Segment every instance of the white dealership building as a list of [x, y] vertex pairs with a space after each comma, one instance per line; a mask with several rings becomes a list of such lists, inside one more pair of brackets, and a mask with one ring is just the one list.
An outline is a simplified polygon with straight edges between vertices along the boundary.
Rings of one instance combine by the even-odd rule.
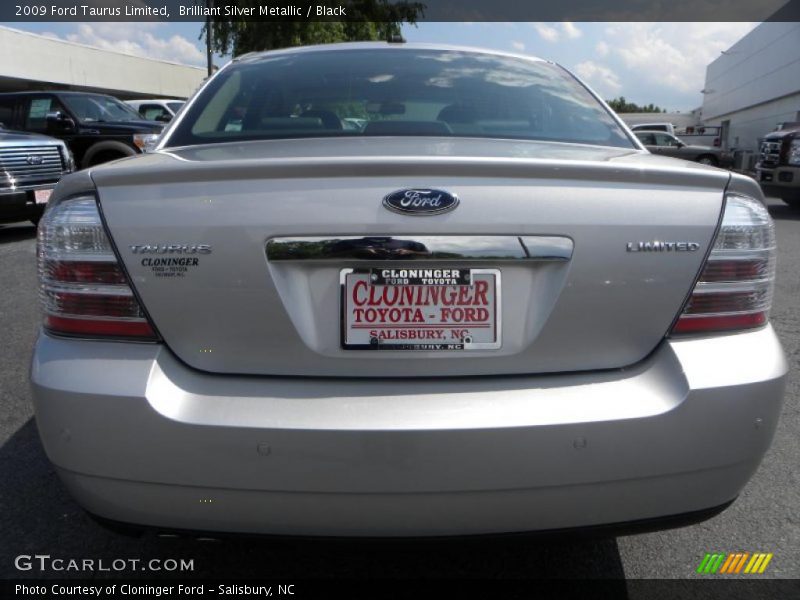
[[758, 147], [758, 140], [784, 122], [800, 121], [800, 22], [767, 22], [759, 25], [708, 65], [703, 93], [702, 120], [707, 126], [720, 126], [723, 147], [744, 152], [742, 168], [752, 166]]
[[88, 91], [107, 93], [125, 99], [156, 97], [163, 98], [186, 98], [199, 87], [206, 75], [206, 69], [160, 60], [155, 60], [107, 50], [0, 26], [0, 92], [53, 89]]

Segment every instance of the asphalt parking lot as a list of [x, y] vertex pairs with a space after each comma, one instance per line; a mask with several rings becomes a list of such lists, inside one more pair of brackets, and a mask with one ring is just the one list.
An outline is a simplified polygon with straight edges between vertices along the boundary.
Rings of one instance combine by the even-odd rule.
[[27, 383], [29, 357], [39, 325], [35, 263], [35, 229], [27, 223], [0, 226], [0, 460], [0, 578], [26, 576], [14, 568], [14, 557], [21, 554], [47, 554], [69, 558], [194, 558], [194, 572], [181, 575], [202, 577], [343, 578], [451, 578], [474, 577], [501, 578], [692, 578], [705, 552], [770, 552], [775, 555], [764, 577], [800, 578], [800, 488], [797, 470], [800, 440], [800, 213], [773, 199], [769, 206], [776, 223], [779, 249], [777, 286], [771, 321], [781, 338], [792, 369], [783, 414], [774, 443], [759, 471], [733, 506], [711, 520], [695, 526], [651, 534], [598, 540], [531, 540], [527, 538], [449, 542], [356, 543], [233, 538], [219, 541], [159, 538], [152, 532], [138, 539], [108, 532], [91, 521], [71, 499], [47, 462], [38, 438]]

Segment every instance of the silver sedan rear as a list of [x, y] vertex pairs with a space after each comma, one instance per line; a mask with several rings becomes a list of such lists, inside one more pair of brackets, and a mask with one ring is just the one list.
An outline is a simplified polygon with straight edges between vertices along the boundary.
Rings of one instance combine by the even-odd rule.
[[109, 519], [169, 529], [341, 536], [439, 536], [598, 527], [655, 529], [710, 517], [734, 500], [757, 468], [771, 441], [781, 408], [788, 364], [768, 320], [775, 274], [775, 231], [756, 182], [722, 170], [651, 155], [597, 97], [561, 67], [525, 57], [437, 46], [359, 44], [286, 50], [245, 57], [222, 70], [184, 107], [154, 153], [75, 174], [59, 184], [38, 232], [44, 322], [30, 368], [37, 422], [47, 454], [74, 496], [88, 511]]

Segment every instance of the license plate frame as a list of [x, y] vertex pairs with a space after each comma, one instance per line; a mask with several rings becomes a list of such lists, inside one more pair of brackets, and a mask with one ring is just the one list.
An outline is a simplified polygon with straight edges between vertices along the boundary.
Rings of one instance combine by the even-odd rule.
[[[487, 340], [485, 335], [475, 335], [481, 340], [473, 340], [471, 335], [461, 341], [443, 340], [427, 342], [395, 342], [370, 339], [369, 343], [353, 340], [351, 324], [348, 315], [350, 309], [348, 287], [348, 276], [359, 276], [362, 281], [378, 269], [362, 268], [342, 268], [340, 272], [339, 280], [340, 286], [339, 312], [340, 318], [340, 347], [345, 350], [389, 351], [414, 352], [465, 352], [477, 350], [496, 350], [502, 348], [502, 276], [499, 268], [453, 268], [463, 272], [458, 277], [456, 287], [471, 287], [477, 285], [478, 281], [492, 281], [491, 290], [487, 295], [487, 308], [494, 323], [494, 328], [489, 328], [494, 335], [492, 340]], [[398, 286], [403, 287], [411, 285], [421, 287], [455, 287], [451, 285], [408, 283], [381, 283], [374, 287]], [[416, 326], [440, 330], [456, 330], [453, 323], [430, 323], [426, 320], [424, 325]], [[472, 325], [459, 325], [462, 330], [485, 329], [484, 322]], [[408, 330], [417, 328], [408, 327], [409, 323], [396, 325], [395, 330]], [[435, 305], [436, 309], [441, 309], [443, 305]], [[367, 286], [373, 285], [367, 280]], [[492, 297], [488, 304], [488, 296]]]

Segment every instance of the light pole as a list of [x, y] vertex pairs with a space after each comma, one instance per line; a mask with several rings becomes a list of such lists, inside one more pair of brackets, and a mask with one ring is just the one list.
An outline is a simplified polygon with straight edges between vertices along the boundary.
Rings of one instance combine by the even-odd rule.
[[212, 22], [211, 13], [213, 12], [214, 0], [206, 0], [207, 11], [206, 22], [206, 47], [207, 69], [207, 75], [209, 78], [212, 74], [213, 69], [212, 52]]

